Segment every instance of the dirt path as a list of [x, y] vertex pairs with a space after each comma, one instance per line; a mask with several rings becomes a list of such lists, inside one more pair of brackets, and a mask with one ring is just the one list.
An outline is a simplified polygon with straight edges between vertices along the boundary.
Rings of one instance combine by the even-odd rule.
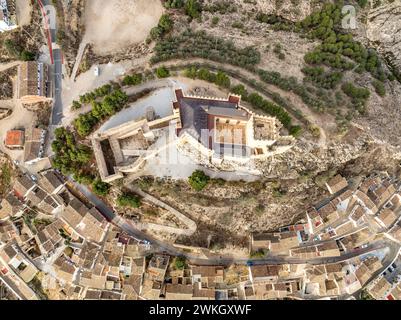
[[12, 61], [12, 62], [1, 64], [0, 65], [0, 72], [2, 72], [10, 68], [20, 65], [22, 63], [19, 61]]
[[129, 186], [126, 187], [140, 196], [146, 201], [150, 202], [159, 207], [169, 211], [172, 214], [183, 223], [187, 226], [187, 229], [178, 228], [167, 226], [151, 223], [145, 223], [141, 224], [141, 229], [152, 229], [156, 231], [160, 231], [169, 233], [173, 233], [179, 235], [191, 236], [197, 229], [196, 223], [194, 221], [166, 203], [143, 191], [137, 187]]

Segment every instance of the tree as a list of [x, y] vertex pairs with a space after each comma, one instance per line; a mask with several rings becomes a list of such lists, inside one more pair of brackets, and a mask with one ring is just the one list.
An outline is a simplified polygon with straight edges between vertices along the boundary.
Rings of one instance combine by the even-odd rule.
[[82, 105], [79, 101], [73, 100], [71, 109], [74, 110], [80, 109], [82, 106]]
[[189, 183], [194, 190], [199, 191], [203, 190], [206, 186], [208, 183], [210, 179], [210, 177], [206, 175], [203, 171], [199, 170], [195, 170], [189, 178]]
[[176, 256], [174, 260], [174, 264], [175, 268], [179, 270], [183, 270], [186, 266], [186, 258], [183, 256]]
[[158, 25], [163, 30], [163, 34], [164, 33], [170, 32], [173, 27], [173, 21], [168, 14], [164, 14], [160, 17]]
[[95, 194], [102, 196], [106, 196], [109, 193], [110, 189], [110, 185], [102, 181], [98, 178], [92, 183], [92, 187]]
[[374, 80], [372, 83], [373, 87], [374, 87], [377, 94], [382, 97], [385, 96], [386, 92], [386, 90], [383, 82], [382, 82], [378, 80]]
[[215, 82], [217, 85], [222, 87], [229, 88], [230, 86], [230, 80], [228, 76], [224, 73], [220, 71], [218, 71], [216, 75]]
[[20, 55], [21, 60], [26, 61], [33, 61], [35, 58], [35, 54], [29, 51], [25, 50], [23, 50]]
[[197, 0], [187, 0], [184, 7], [185, 9], [185, 13], [190, 17], [193, 19], [195, 18], [199, 18], [201, 13], [201, 6]]
[[169, 71], [165, 66], [160, 66], [162, 67], [157, 68], [156, 73], [157, 77], [160, 78], [166, 78], [170, 76], [170, 72]]

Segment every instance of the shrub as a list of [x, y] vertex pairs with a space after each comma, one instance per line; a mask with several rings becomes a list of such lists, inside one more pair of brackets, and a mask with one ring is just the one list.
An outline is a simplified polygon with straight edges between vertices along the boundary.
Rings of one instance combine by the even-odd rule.
[[157, 26], [151, 29], [150, 33], [150, 37], [151, 39], [156, 40], [161, 38], [167, 33], [171, 31], [173, 27], [173, 21], [168, 14], [163, 14], [160, 18]]
[[185, 12], [191, 19], [198, 18], [200, 17], [202, 9], [200, 3], [196, 0], [187, 0], [184, 7], [185, 8]]
[[110, 189], [110, 185], [102, 181], [98, 178], [92, 183], [92, 187], [95, 194], [102, 196], [106, 196], [109, 193]]
[[302, 130], [302, 128], [298, 125], [293, 125], [295, 126], [291, 126], [289, 130], [289, 134], [295, 137], [298, 137], [300, 134]]
[[268, 252], [267, 249], [260, 249], [256, 251], [252, 251], [250, 254], [250, 258], [261, 258], [265, 257]]
[[169, 71], [165, 66], [160, 66], [162, 67], [157, 68], [156, 73], [157, 77], [160, 78], [166, 78], [170, 76], [170, 72]]
[[184, 5], [184, 0], [168, 0], [164, 2], [164, 6], [167, 8], [178, 9], [183, 7]]
[[72, 105], [71, 109], [74, 110], [80, 109], [82, 106], [82, 104], [78, 101], [74, 100], [72, 103]]
[[386, 92], [386, 90], [383, 82], [382, 82], [378, 80], [374, 80], [372, 83], [372, 84], [374, 87], [377, 94], [382, 97], [385, 96]]
[[216, 26], [217, 25], [219, 21], [219, 17], [216, 16], [212, 18], [211, 22], [212, 26]]
[[186, 258], [183, 256], [176, 256], [174, 260], [174, 264], [175, 268], [179, 270], [183, 270], [186, 266]]
[[194, 190], [199, 191], [203, 190], [206, 186], [208, 183], [210, 179], [210, 177], [206, 175], [203, 171], [199, 170], [195, 170], [189, 178], [189, 183]]
[[142, 73], [141, 75], [140, 73], [138, 74], [128, 75], [124, 77], [122, 83], [124, 86], [131, 85], [137, 85], [142, 83], [143, 79]]
[[130, 194], [124, 193], [117, 198], [117, 204], [122, 207], [129, 207], [136, 208], [140, 207], [141, 203], [140, 197], [139, 196]]

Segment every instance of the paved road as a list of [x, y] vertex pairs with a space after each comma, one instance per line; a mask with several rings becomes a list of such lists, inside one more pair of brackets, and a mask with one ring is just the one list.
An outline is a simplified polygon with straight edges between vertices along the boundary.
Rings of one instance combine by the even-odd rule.
[[[50, 29], [51, 44], [51, 48], [48, 49], [53, 52], [53, 59], [54, 63], [50, 67], [50, 73], [53, 80], [53, 103], [54, 103], [52, 111], [51, 122], [52, 125], [59, 125], [63, 116], [62, 95], [61, 97], [62, 83], [62, 52], [56, 43], [57, 27], [57, 23], [51, 23], [50, 26], [56, 26]], [[52, 4], [52, 0], [41, 0], [44, 7]]]

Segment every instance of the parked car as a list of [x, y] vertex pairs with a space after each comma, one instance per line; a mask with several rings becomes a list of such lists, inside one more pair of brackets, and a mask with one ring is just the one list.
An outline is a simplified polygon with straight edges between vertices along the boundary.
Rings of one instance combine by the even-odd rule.
[[99, 66], [95, 66], [94, 70], [94, 74], [96, 77], [100, 75], [100, 70]]

